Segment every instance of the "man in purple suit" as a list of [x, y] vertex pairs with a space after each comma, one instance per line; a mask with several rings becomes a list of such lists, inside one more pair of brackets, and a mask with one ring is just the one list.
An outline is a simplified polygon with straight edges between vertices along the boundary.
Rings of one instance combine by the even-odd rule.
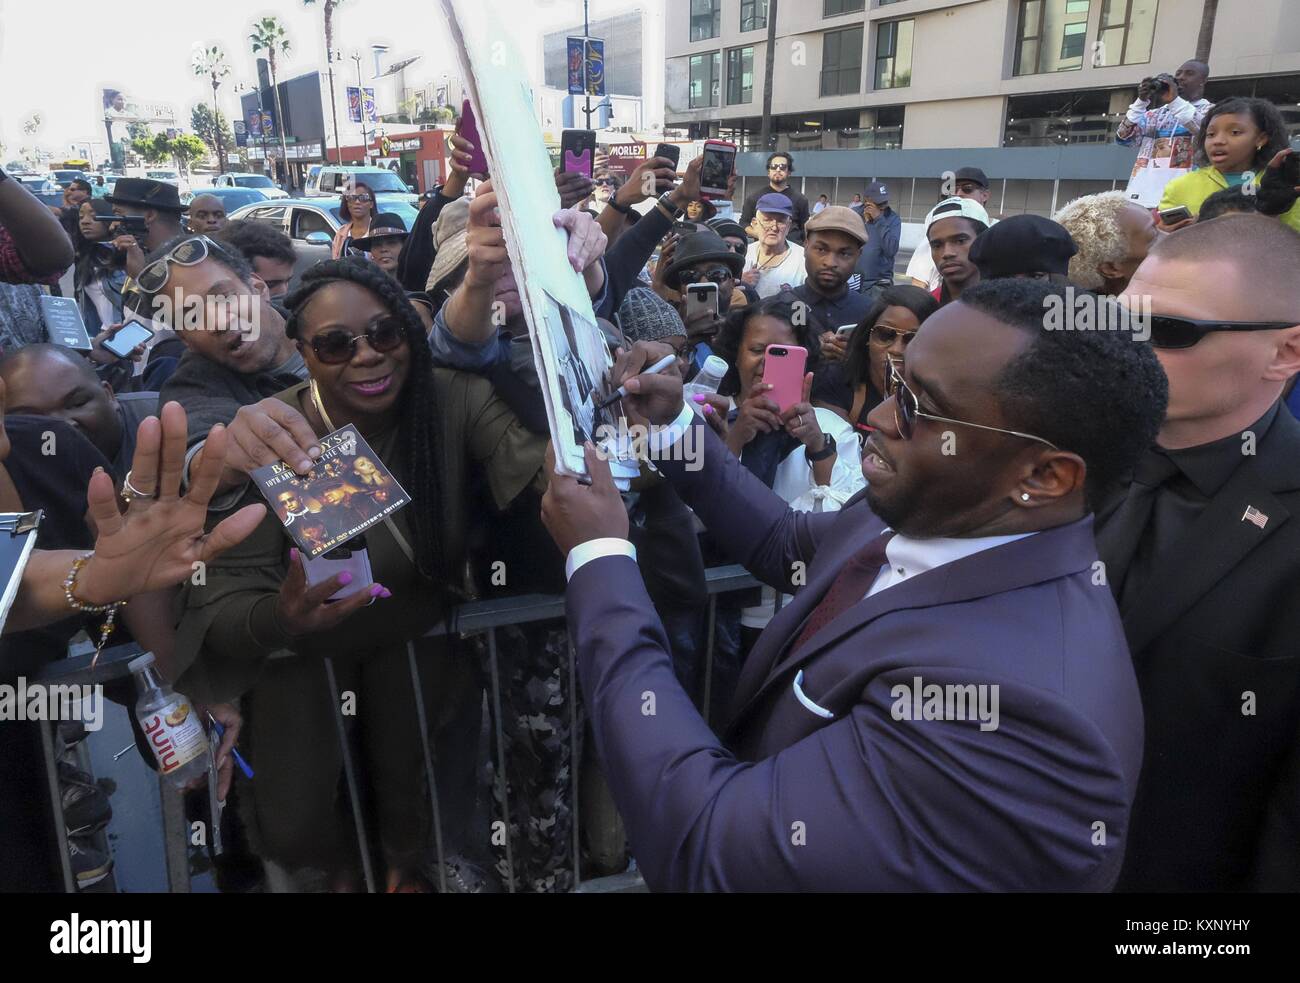
[[796, 594], [767, 627], [744, 666], [730, 724], [721, 737], [711, 732], [673, 676], [667, 641], [631, 557], [625, 512], [605, 465], [589, 447], [590, 486], [553, 475], [542, 517], [567, 558], [567, 610], [597, 745], [640, 868], [655, 890], [1104, 891], [1118, 875], [1142, 753], [1142, 713], [1129, 652], [1093, 538], [1091, 504], [1131, 466], [1161, 424], [1168, 388], [1154, 354], [1127, 331], [1045, 330], [1045, 310], [1075, 311], [1056, 287], [1034, 280], [983, 283], [931, 318], [909, 347], [891, 396], [874, 411], [863, 465], [870, 487], [837, 513], [798, 514], [741, 466], [711, 430], [683, 404], [680, 378], [637, 374], [668, 350], [640, 342], [616, 367], [630, 413], [656, 426], [651, 442], [657, 464], [722, 545], [762, 581]]

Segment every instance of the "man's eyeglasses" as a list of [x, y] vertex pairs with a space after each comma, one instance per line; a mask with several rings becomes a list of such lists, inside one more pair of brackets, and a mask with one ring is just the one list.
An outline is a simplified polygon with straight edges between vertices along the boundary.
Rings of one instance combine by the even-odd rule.
[[756, 220], [756, 224], [762, 228], [776, 228], [789, 221], [789, 217], [785, 216], [778, 216], [770, 218], [765, 218], [760, 216]]
[[967, 426], [1036, 441], [1054, 449], [1060, 449], [1049, 441], [1031, 434], [933, 415], [920, 411], [917, 398], [904, 381], [893, 359], [887, 359], [885, 367], [885, 383], [887, 394], [894, 399], [894, 409], [895, 423], [901, 437], [907, 440], [912, 439], [917, 417], [934, 421]]
[[395, 317], [387, 317], [367, 327], [363, 334], [355, 334], [342, 329], [333, 329], [322, 332], [313, 337], [309, 343], [317, 359], [324, 364], [344, 364], [354, 357], [357, 344], [364, 338], [375, 352], [383, 353], [395, 350], [407, 339], [402, 321]]
[[[1155, 348], [1172, 349], [1184, 349], [1193, 347], [1209, 333], [1219, 331], [1240, 331], [1277, 330], [1292, 327], [1300, 322], [1300, 317], [1293, 321], [1247, 322], [1207, 320], [1161, 315], [1151, 315], [1145, 319], [1149, 322], [1151, 343]], [[1136, 324], [1141, 325], [1141, 317]]]
[[718, 265], [705, 271], [697, 269], [685, 269], [678, 272], [678, 282], [683, 285], [695, 283], [709, 282], [720, 285], [734, 277], [730, 269]]
[[873, 327], [870, 332], [870, 339], [886, 347], [893, 345], [896, 340], [901, 338], [904, 346], [908, 345], [915, 335], [916, 331], [901, 331], [887, 327]]
[[181, 242], [157, 260], [145, 267], [136, 279], [139, 289], [147, 294], [155, 294], [164, 287], [170, 277], [170, 264], [174, 263], [180, 266], [194, 266], [206, 259], [209, 255], [210, 249], [218, 249], [215, 243], [206, 236], [200, 235]]
[[789, 171], [789, 165], [785, 163], [772, 163], [768, 165], [768, 169], [770, 170]]

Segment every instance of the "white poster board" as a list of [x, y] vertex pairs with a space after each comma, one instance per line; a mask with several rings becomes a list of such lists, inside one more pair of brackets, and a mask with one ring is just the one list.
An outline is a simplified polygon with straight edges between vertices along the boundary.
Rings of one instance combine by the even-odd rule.
[[555, 227], [552, 216], [561, 208], [554, 175], [519, 54], [511, 36], [512, 25], [507, 5], [491, 0], [442, 0], [491, 176], [508, 251], [520, 293], [545, 402], [559, 473], [585, 477], [584, 440], [606, 447], [615, 479], [622, 485], [639, 471], [626, 449], [618, 453], [613, 435], [626, 433], [619, 402], [602, 411], [595, 408], [612, 362], [603, 332], [597, 324], [584, 279], [568, 262], [566, 232]]

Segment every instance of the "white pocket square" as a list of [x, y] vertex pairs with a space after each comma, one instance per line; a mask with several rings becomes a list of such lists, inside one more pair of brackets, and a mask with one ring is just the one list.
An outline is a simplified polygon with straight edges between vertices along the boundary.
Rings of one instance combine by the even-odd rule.
[[798, 670], [793, 682], [793, 692], [800, 704], [813, 713], [825, 719], [834, 719], [834, 713], [820, 706], [813, 701], [803, 692], [802, 685], [804, 677], [804, 670]]

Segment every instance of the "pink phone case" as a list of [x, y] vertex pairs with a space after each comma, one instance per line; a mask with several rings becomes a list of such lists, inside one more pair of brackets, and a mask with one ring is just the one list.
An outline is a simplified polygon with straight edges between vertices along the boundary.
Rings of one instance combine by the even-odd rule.
[[575, 172], [580, 173], [590, 178], [594, 172], [594, 163], [591, 149], [587, 149], [577, 156], [568, 150], [564, 151], [563, 172]]
[[[794, 405], [802, 401], [804, 376], [807, 356], [807, 350], [801, 346], [769, 345], [765, 353], [763, 376], [763, 383], [775, 386], [765, 395], [777, 404], [782, 412]], [[785, 351], [785, 355], [774, 355], [773, 351], [778, 349]]]
[[[466, 99], [463, 104], [460, 123], [457, 128], [457, 133], [472, 144], [471, 157], [468, 167], [468, 171], [470, 175], [488, 176], [488, 164], [477, 128], [476, 121], [470, 101]], [[447, 157], [450, 161], [450, 150]]]

